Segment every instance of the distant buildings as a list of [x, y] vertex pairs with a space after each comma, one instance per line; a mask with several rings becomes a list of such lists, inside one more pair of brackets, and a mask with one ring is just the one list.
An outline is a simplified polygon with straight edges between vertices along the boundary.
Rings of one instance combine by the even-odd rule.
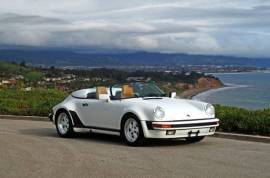
[[61, 83], [69, 83], [75, 80], [76, 79], [76, 75], [72, 74], [66, 74], [62, 76], [52, 77], [44, 77], [43, 80], [47, 82], [57, 82], [57, 81]]
[[32, 90], [32, 87], [27, 87], [23, 89], [24, 91], [28, 92]]
[[1, 83], [3, 84], [1, 85], [16, 85], [17, 82], [16, 79], [11, 78], [13, 79], [4, 80], [3, 79]]
[[147, 82], [151, 81], [151, 78], [150, 77], [146, 78], [141, 76], [142, 77], [128, 77], [127, 80], [126, 78], [127, 82]]

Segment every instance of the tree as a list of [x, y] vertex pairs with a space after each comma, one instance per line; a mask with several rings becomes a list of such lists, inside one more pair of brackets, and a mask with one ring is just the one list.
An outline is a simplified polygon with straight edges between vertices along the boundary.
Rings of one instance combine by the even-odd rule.
[[26, 66], [26, 62], [24, 61], [23, 60], [20, 64], [20, 66], [25, 67]]

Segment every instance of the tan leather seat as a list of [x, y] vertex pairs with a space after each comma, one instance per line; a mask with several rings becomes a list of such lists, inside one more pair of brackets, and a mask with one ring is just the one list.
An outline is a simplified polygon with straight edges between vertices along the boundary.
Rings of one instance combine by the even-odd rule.
[[132, 87], [128, 85], [123, 85], [122, 88], [122, 98], [127, 98], [134, 97], [134, 91], [133, 87]]
[[108, 94], [107, 89], [105, 86], [100, 86], [96, 88], [96, 98], [99, 99], [99, 95], [102, 94]]

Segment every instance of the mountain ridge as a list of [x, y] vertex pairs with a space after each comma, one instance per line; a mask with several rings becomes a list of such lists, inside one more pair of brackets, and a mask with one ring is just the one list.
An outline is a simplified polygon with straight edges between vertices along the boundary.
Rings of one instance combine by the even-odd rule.
[[18, 62], [24, 61], [33, 65], [58, 66], [78, 66], [82, 65], [91, 67], [92, 66], [102, 67], [111, 66], [137, 66], [141, 65], [156, 66], [198, 65], [230, 65], [248, 67], [270, 67], [270, 58], [257, 58], [239, 57], [216, 55], [184, 54], [186, 53], [160, 53], [156, 52], [134, 51], [127, 51], [123, 52], [119, 51], [113, 52], [108, 51], [103, 53], [99, 51], [100, 52], [90, 51], [88, 54], [87, 49], [79, 50], [81, 49], [38, 49], [40, 48], [30, 49], [26, 48], [26, 49], [0, 49], [0, 59], [3, 60]]

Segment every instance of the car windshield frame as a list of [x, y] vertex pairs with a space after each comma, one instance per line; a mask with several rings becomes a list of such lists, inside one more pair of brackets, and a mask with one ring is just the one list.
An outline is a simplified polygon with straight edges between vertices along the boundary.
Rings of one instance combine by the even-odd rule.
[[123, 84], [119, 84], [111, 85], [110, 88], [110, 93], [111, 97], [113, 100], [117, 100], [133, 98], [140, 98], [153, 97], [157, 97], [159, 98], [167, 96], [165, 95], [167, 94], [156, 85], [157, 84], [151, 83], [128, 83], [130, 84], [125, 84], [133, 87], [134, 91], [134, 96], [130, 97], [127, 97], [123, 98], [119, 96], [116, 96], [116, 92], [122, 92], [122, 88]]

